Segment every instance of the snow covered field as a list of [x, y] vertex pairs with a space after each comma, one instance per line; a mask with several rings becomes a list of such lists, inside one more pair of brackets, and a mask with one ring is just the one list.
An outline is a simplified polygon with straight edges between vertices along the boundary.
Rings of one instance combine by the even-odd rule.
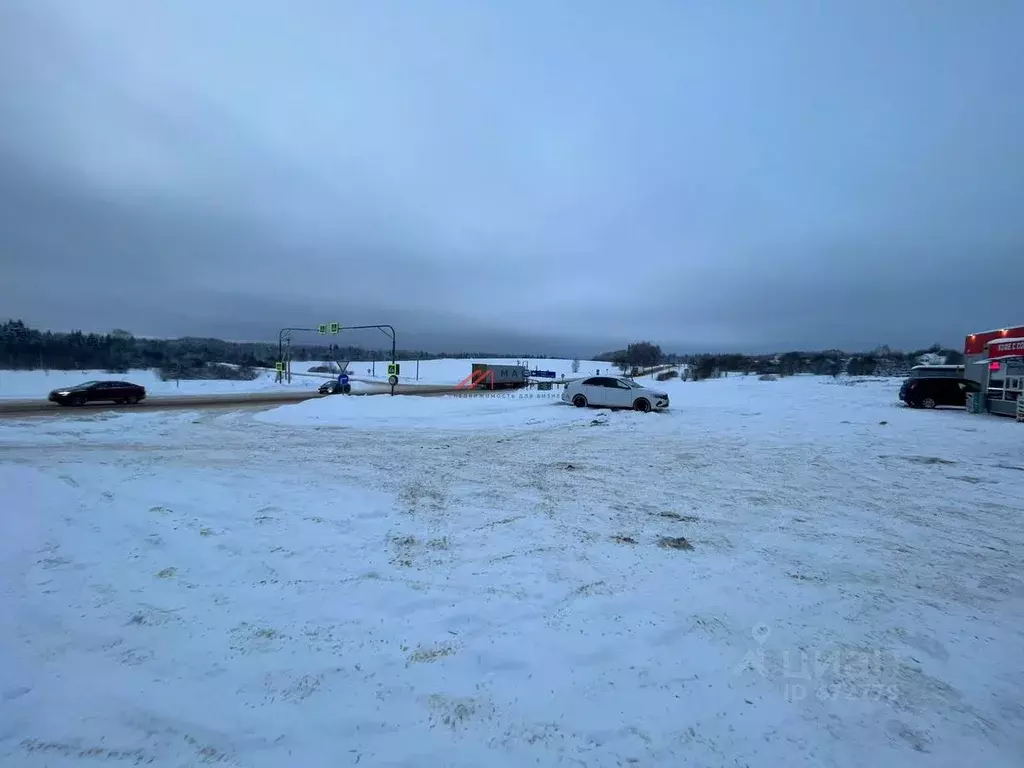
[[[315, 361], [292, 363], [293, 379], [291, 384], [277, 384], [274, 371], [263, 371], [254, 381], [202, 380], [162, 381], [154, 369], [133, 370], [121, 375], [92, 370], [80, 371], [18, 371], [0, 370], [0, 398], [21, 399], [45, 398], [49, 391], [62, 386], [72, 386], [89, 380], [122, 379], [144, 386], [151, 395], [175, 395], [261, 392], [270, 390], [313, 389], [331, 376], [324, 374], [308, 374], [308, 369], [322, 363]], [[517, 363], [516, 359], [458, 359], [420, 360], [417, 379], [417, 361], [400, 361], [402, 383], [440, 384], [457, 384], [470, 374], [472, 362]], [[352, 376], [385, 382], [387, 378], [387, 362], [356, 361], [349, 364], [349, 371]], [[519, 361], [542, 370], [553, 370], [560, 376], [573, 377], [571, 360], [536, 359]], [[580, 361], [580, 375], [593, 374], [596, 370], [609, 371], [609, 364], [593, 361]], [[359, 390], [359, 383], [353, 383], [354, 389]]]
[[1024, 424], [960, 411], [915, 411], [896, 405], [897, 380], [850, 383], [804, 376], [772, 382], [734, 377], [698, 383], [665, 382], [673, 408], [666, 414], [577, 410], [547, 398], [329, 398], [263, 411], [74, 413], [56, 418], [0, 422], [0, 613], [0, 764], [27, 768], [102, 765], [346, 766], [863, 766], [1020, 766], [1024, 748], [1024, 585], [1020, 569], [1024, 528]]

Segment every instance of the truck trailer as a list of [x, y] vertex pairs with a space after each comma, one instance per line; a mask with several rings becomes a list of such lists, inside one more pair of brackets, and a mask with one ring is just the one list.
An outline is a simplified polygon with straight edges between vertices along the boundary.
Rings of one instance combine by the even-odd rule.
[[522, 388], [528, 383], [526, 366], [514, 365], [473, 363], [470, 381], [472, 388], [490, 390]]

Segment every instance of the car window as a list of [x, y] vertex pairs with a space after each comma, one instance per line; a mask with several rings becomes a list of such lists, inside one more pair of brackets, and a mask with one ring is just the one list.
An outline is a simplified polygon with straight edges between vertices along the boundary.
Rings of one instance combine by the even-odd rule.
[[632, 388], [628, 382], [616, 379], [612, 381], [614, 381], [616, 388], [627, 390]]
[[592, 377], [582, 382], [583, 385], [588, 386], [603, 386], [601, 383], [602, 380], [598, 377]]

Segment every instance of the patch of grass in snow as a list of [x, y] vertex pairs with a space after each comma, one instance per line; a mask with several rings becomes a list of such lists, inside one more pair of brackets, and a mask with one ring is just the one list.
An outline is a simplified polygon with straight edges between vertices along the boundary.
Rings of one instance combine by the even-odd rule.
[[173, 578], [176, 574], [176, 567], [168, 567], [161, 570], [155, 574], [156, 578], [164, 579], [168, 579]]
[[797, 581], [814, 582], [822, 582], [825, 580], [821, 577], [811, 576], [800, 573], [795, 573], [787, 572], [787, 576], [792, 579]]
[[409, 568], [413, 567], [412, 550], [420, 544], [419, 540], [414, 536], [408, 535], [403, 536], [394, 536], [390, 537], [390, 542], [395, 552], [389, 561], [392, 565]]
[[163, 514], [171, 514], [173, 510], [167, 507], [161, 506], [152, 506], [149, 511], [152, 513]]
[[694, 515], [684, 515], [670, 511], [664, 511], [658, 514], [661, 517], [683, 522], [698, 522], [701, 517]]
[[177, 609], [170, 610], [151, 606], [144, 606], [130, 617], [128, 623], [132, 625], [143, 626], [160, 626], [168, 623], [172, 621], [177, 622], [182, 621], [176, 614]]
[[572, 597], [585, 597], [597, 594], [606, 594], [608, 591], [606, 581], [600, 580], [594, 582], [582, 585], [573, 591]]
[[[927, 465], [952, 465], [957, 463], [957, 461], [945, 459], [939, 457], [910, 455], [895, 457], [909, 462]], [[890, 458], [892, 457], [884, 456], [880, 458]]]
[[425, 647], [420, 646], [409, 655], [408, 659], [410, 663], [430, 663], [440, 659], [454, 654], [457, 650], [454, 646], [446, 644], [441, 644], [433, 646]]
[[206, 527], [202, 527], [199, 532], [200, 536], [208, 537], [214, 535], [214, 531], [210, 528]]
[[222, 751], [214, 747], [203, 744], [193, 737], [186, 734], [184, 737], [185, 742], [196, 750], [195, 757], [199, 762], [209, 764], [228, 762], [229, 756]]
[[658, 545], [663, 548], [668, 548], [680, 550], [693, 550], [694, 548], [690, 542], [685, 537], [661, 537], [658, 541]]
[[236, 652], [245, 653], [270, 650], [287, 638], [284, 634], [275, 628], [266, 626], [252, 626], [246, 622], [242, 622], [230, 632], [231, 641], [229, 646]]
[[137, 765], [152, 762], [153, 758], [140, 749], [126, 749], [122, 750], [96, 746], [73, 745], [57, 742], [44, 741], [37, 739], [24, 739], [20, 745], [22, 750], [31, 754], [46, 754], [68, 758], [91, 759], [103, 761], [122, 761]]
[[612, 536], [613, 541], [623, 544], [638, 544], [637, 540], [629, 536], [619, 535]]
[[493, 715], [493, 707], [473, 698], [458, 698], [450, 697], [439, 694], [432, 694], [426, 701], [431, 714], [431, 719], [454, 730], [463, 725], [471, 718], [476, 717]]

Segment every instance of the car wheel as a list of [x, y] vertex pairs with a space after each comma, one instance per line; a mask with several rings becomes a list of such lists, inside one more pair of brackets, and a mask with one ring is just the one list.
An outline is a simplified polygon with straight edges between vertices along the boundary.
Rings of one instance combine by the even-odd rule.
[[633, 403], [633, 408], [637, 411], [645, 413], [651, 411], [651, 404], [647, 399], [643, 398], [639, 398]]
[[135, 395], [137, 396], [132, 396], [126, 399], [124, 402], [130, 405], [136, 405], [140, 400], [139, 396]]
[[342, 388], [342, 393], [347, 395], [351, 393], [352, 389], [351, 385], [349, 384], [345, 384]]
[[78, 396], [80, 397], [75, 397], [70, 400], [70, 404], [77, 407], [84, 406], [87, 402], [85, 397]]
[[934, 409], [937, 404], [934, 398], [926, 397], [921, 402], [922, 406], [927, 409]]
[[572, 402], [575, 407], [582, 408], [587, 406], [587, 398], [580, 393], [573, 398]]

